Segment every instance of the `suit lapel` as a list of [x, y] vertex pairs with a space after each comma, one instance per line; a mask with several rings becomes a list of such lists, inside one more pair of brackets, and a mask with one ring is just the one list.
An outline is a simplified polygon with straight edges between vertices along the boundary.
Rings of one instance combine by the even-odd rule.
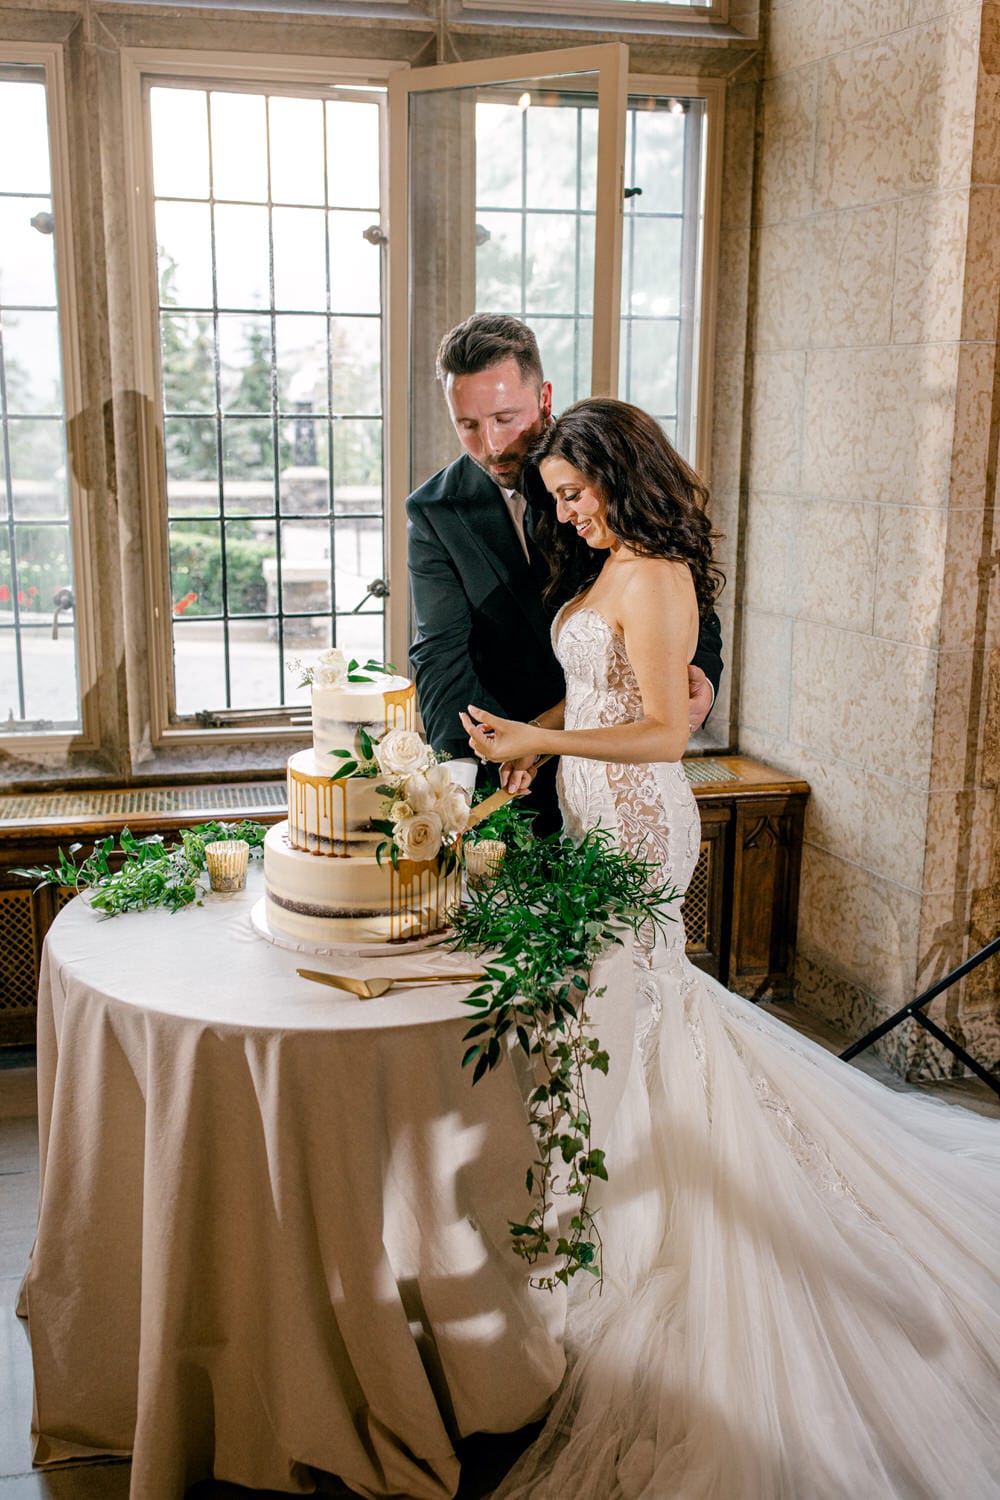
[[464, 528], [470, 546], [474, 547], [511, 594], [519, 609], [527, 615], [541, 639], [548, 643], [548, 626], [542, 609], [534, 605], [538, 595], [538, 583], [534, 580], [499, 486], [470, 461], [465, 485], [451, 499], [453, 513]]

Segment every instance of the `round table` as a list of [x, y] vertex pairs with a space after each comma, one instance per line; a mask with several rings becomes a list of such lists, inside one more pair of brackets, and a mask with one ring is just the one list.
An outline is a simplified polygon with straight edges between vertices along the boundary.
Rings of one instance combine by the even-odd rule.
[[[253, 931], [248, 913], [262, 892], [262, 870], [252, 865], [246, 893], [207, 896], [202, 907], [101, 918], [80, 899], [63, 910], [47, 936], [39, 994], [38, 1070], [41, 1177], [38, 1235], [23, 1290], [35, 1366], [35, 1462], [101, 1454], [132, 1454], [132, 1495], [166, 1500], [204, 1477], [284, 1491], [311, 1491], [319, 1473], [333, 1473], [364, 1496], [451, 1497], [459, 1481], [454, 1442], [471, 1431], [513, 1431], [541, 1415], [562, 1374], [563, 1295], [536, 1291], [510, 1247], [507, 1222], [525, 1211], [524, 1171], [534, 1154], [516, 1069], [505, 1064], [474, 1087], [461, 1065], [469, 984], [395, 990], [368, 1003], [296, 976], [297, 966], [361, 975], [468, 971], [471, 956], [434, 949], [367, 958], [311, 957], [267, 943]], [[629, 955], [620, 949], [606, 960], [608, 993], [623, 994]], [[620, 1009], [611, 1055], [628, 1058], [634, 1024]]]

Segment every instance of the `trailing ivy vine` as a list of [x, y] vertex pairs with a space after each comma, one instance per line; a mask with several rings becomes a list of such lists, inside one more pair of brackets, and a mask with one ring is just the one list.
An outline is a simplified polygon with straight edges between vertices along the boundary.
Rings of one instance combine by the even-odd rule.
[[[507, 852], [495, 882], [488, 889], [469, 892], [468, 902], [454, 917], [455, 934], [448, 945], [484, 955], [484, 979], [465, 1001], [480, 1014], [465, 1035], [463, 1066], [473, 1066], [473, 1084], [499, 1064], [511, 1042], [531, 1059], [537, 1083], [527, 1102], [537, 1153], [524, 1179], [532, 1205], [522, 1221], [509, 1221], [514, 1252], [531, 1265], [554, 1257], [558, 1268], [533, 1280], [547, 1290], [583, 1271], [601, 1278], [601, 1239], [589, 1196], [595, 1179], [608, 1179], [603, 1152], [591, 1143], [586, 1081], [589, 1071], [608, 1072], [609, 1058], [592, 1030], [586, 1009], [593, 962], [630, 932], [636, 937], [650, 926], [659, 932], [672, 917], [667, 907], [682, 896], [675, 888], [651, 886], [652, 864], [618, 849], [611, 832], [595, 828], [576, 844], [564, 832], [535, 840], [530, 833], [530, 815], [510, 804], [493, 832], [507, 841]], [[572, 1200], [559, 1232], [551, 1234], [552, 1211], [560, 1197]]]

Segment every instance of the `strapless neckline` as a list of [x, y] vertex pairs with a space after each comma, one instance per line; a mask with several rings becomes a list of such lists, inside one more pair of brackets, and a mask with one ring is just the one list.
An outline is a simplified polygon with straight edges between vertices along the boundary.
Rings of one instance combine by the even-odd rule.
[[612, 640], [624, 645], [624, 641], [621, 635], [595, 606], [584, 604], [566, 614], [572, 601], [568, 601], [557, 613], [555, 618], [553, 636], [554, 642], [558, 641], [564, 629], [572, 619], [587, 614], [595, 616], [602, 624]]

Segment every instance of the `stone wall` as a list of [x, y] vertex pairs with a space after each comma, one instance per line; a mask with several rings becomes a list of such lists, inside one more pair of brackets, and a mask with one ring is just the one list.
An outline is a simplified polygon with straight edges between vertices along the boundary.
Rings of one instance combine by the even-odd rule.
[[[998, 715], [987, 713], [998, 657], [996, 498], [998, 250], [1000, 243], [1000, 115], [997, 108], [1000, 6], [911, 0], [775, 0], [769, 10], [755, 193], [748, 440], [745, 457], [746, 530], [741, 619], [740, 749], [805, 777], [812, 785], [803, 866], [798, 993], [802, 1001], [855, 1036], [894, 1010], [995, 934], [998, 928], [996, 786]], [[996, 968], [932, 1010], [987, 1064], [1000, 1057]], [[903, 1071], [949, 1069], [951, 1063], [911, 1023], [884, 1043], [887, 1056]]]

